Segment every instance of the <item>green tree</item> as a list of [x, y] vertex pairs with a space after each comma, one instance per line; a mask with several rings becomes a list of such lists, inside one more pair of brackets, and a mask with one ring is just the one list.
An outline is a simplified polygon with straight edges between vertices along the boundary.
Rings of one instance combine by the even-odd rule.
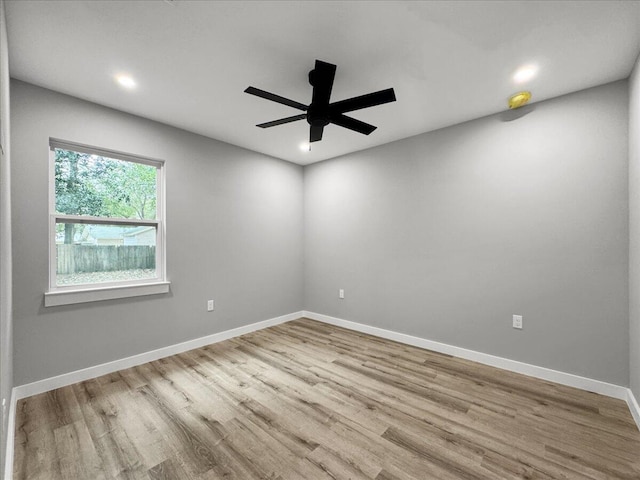
[[[104, 214], [104, 209], [102, 200], [95, 190], [92, 178], [100, 174], [91, 164], [90, 155], [66, 150], [55, 149], [55, 180], [56, 212], [74, 215], [92, 215], [96, 216]], [[74, 238], [75, 224], [68, 223], [64, 225], [64, 244], [72, 244]]]
[[151, 219], [156, 219], [156, 167], [130, 162], [120, 162], [105, 185], [108, 194], [105, 199], [106, 208], [110, 211], [110, 216], [126, 218]]
[[[145, 219], [154, 219], [156, 215], [156, 167], [60, 149], [55, 149], [55, 181], [56, 211], [63, 214]], [[73, 244], [77, 224], [64, 223], [64, 230], [64, 243]]]

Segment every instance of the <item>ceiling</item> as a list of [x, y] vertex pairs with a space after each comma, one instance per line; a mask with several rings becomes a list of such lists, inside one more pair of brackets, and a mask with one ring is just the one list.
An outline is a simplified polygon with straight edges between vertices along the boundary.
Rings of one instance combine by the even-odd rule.
[[[640, 2], [636, 1], [360, 1], [220, 1], [154, 0], [132, 1], [8, 1], [6, 5], [11, 76], [25, 81], [303, 165], [382, 144], [505, 110], [507, 97], [524, 87], [532, 91], [534, 102], [628, 77], [640, 49]], [[313, 144], [311, 152], [300, 150], [299, 145], [308, 140], [309, 128], [305, 120], [268, 129], [260, 129], [254, 125], [301, 112], [242, 92], [249, 85], [309, 104], [312, 90], [307, 76], [317, 59], [338, 65], [331, 101], [394, 87], [398, 101], [349, 114], [355, 118], [379, 126], [369, 137], [332, 125], [326, 126], [323, 141]], [[527, 84], [517, 85], [511, 77], [522, 64], [537, 64], [540, 73]], [[139, 86], [130, 92], [118, 86], [112, 77], [123, 72], [132, 75]]]

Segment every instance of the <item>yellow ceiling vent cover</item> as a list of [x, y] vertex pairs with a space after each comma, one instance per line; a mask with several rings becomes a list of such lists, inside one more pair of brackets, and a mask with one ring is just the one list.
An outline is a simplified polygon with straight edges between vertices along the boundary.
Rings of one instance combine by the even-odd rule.
[[527, 91], [522, 91], [513, 95], [509, 98], [508, 103], [510, 109], [515, 109], [523, 106], [527, 104], [531, 98], [531, 92]]

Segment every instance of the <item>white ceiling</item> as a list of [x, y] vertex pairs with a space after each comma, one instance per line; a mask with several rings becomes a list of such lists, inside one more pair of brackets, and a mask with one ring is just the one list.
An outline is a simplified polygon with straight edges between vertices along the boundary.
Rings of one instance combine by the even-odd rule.
[[[12, 77], [228, 142], [242, 147], [301, 164], [319, 161], [505, 110], [507, 97], [521, 88], [510, 77], [521, 64], [537, 63], [540, 75], [523, 87], [532, 90], [534, 102], [627, 77], [640, 50], [640, 1], [456, 1], [452, 2], [382, 1], [213, 2], [180, 0], [110, 1], [10, 1], [6, 1], [11, 73]], [[308, 139], [308, 123], [301, 121], [268, 129], [259, 129], [254, 125], [301, 112], [242, 92], [249, 85], [309, 104], [312, 90], [306, 77], [317, 59], [338, 65], [332, 96], [332, 102], [393, 86], [398, 101], [349, 114], [379, 127], [368, 137], [330, 124], [321, 142], [313, 144], [313, 152], [301, 152], [298, 145]], [[112, 79], [119, 71], [131, 74], [139, 84], [135, 91], [122, 90]]]

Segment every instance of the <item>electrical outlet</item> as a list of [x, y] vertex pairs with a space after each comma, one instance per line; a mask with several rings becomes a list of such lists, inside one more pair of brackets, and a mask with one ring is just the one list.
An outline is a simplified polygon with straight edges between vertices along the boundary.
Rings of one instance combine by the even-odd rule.
[[344, 299], [345, 298], [344, 289], [339, 289], [339, 297], [340, 299]]
[[513, 328], [520, 329], [524, 328], [523, 327], [523, 317], [520, 315], [513, 315]]
[[215, 300], [208, 300], [207, 305], [207, 311], [213, 311], [215, 306], [214, 301]]

